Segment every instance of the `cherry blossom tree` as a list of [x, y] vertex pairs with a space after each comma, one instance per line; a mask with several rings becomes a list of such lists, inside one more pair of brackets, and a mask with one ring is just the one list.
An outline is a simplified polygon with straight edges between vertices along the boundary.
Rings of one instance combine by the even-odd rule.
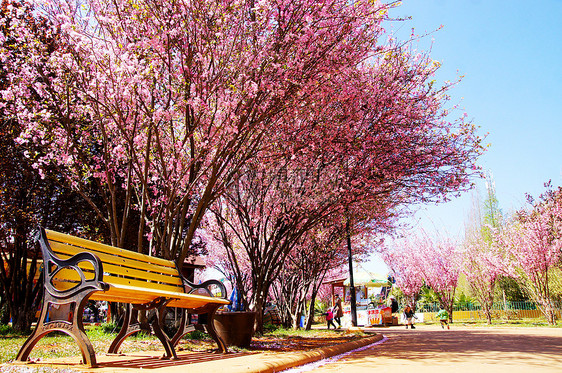
[[[389, 229], [399, 214], [400, 206], [414, 202], [445, 199], [451, 193], [467, 187], [468, 177], [475, 172], [474, 160], [481, 150], [474, 126], [461, 119], [453, 123], [444, 120], [446, 113], [443, 93], [451, 86], [434, 89], [430, 79], [438, 66], [426, 56], [413, 55], [392, 44], [376, 62], [349, 69], [346, 75], [335, 76], [310, 90], [292, 109], [283, 113], [285, 120], [278, 122], [283, 131], [265, 131], [264, 137], [272, 150], [250, 166], [233, 183], [215, 209], [221, 233], [231, 229], [231, 234], [220, 233], [223, 239], [245, 241], [237, 244], [230, 242], [222, 245], [232, 252], [226, 257], [235, 259], [234, 248], [247, 247], [244, 258], [253, 262], [252, 275], [260, 278], [259, 296], [253, 292], [258, 304], [263, 302], [280, 265], [279, 260], [287, 256], [303, 234], [324, 220], [335, 216], [352, 219], [354, 228], [369, 225], [377, 231]], [[280, 152], [286, 156], [280, 160], [276, 155]]]
[[422, 263], [418, 250], [417, 239], [405, 238], [398, 241], [395, 241], [387, 245], [380, 251], [382, 259], [390, 269], [395, 281], [396, 286], [402, 291], [408, 302], [416, 310], [416, 305], [421, 289], [424, 284], [423, 272], [421, 267]]
[[554, 308], [552, 301], [550, 286], [550, 276], [554, 267], [558, 265], [561, 257], [562, 241], [560, 236], [562, 225], [562, 188], [555, 191], [551, 190], [544, 194], [534, 205], [531, 211], [519, 211], [516, 219], [500, 236], [502, 241], [507, 247], [514, 263], [518, 278], [538, 305], [550, 324], [556, 324]]
[[449, 313], [449, 318], [452, 323], [452, 313], [454, 298], [461, 266], [461, 252], [454, 241], [449, 238], [432, 238], [422, 230], [405, 240], [401, 241], [396, 247], [383, 251], [383, 257], [390, 267], [395, 277], [397, 286], [401, 288], [403, 292], [411, 297], [413, 304], [423, 285], [430, 287], [437, 295], [440, 303]]
[[[316, 300], [321, 286], [329, 274], [333, 274], [335, 269], [347, 268], [348, 263], [347, 230], [345, 225], [338, 225], [333, 222], [329, 222], [307, 232], [284, 260], [284, 264], [273, 287], [273, 298], [291, 317], [293, 327], [298, 327], [301, 315], [306, 312], [308, 316], [306, 326], [307, 330], [311, 328], [313, 319]], [[371, 251], [374, 240], [365, 245], [366, 237], [371, 238], [373, 232], [368, 230], [363, 232], [356, 231], [353, 237], [353, 251], [354, 261], [362, 261], [367, 253]], [[308, 309], [305, 308], [308, 301]]]
[[[208, 206], [225, 191], [244, 164], [262, 150], [278, 152], [268, 144], [289, 143], [292, 151], [319, 158], [322, 153], [350, 155], [339, 167], [346, 169], [349, 198], [359, 200], [367, 190], [373, 196], [393, 193], [396, 200], [443, 198], [466, 185], [481, 145], [470, 122], [448, 123], [443, 105], [449, 85], [436, 89], [430, 79], [438, 66], [427, 57], [408, 54], [391, 44], [385, 46], [379, 41], [384, 32], [381, 25], [391, 4], [367, 1], [220, 2], [147, 0], [138, 2], [93, 0], [80, 2], [70, 1], [37, 1], [39, 11], [52, 22], [61, 46], [49, 59], [42, 58], [34, 39], [21, 28], [20, 33], [37, 52], [19, 61], [18, 73], [10, 77], [15, 87], [2, 93], [5, 99], [15, 102], [14, 116], [28, 125], [19, 142], [41, 141], [51, 149], [38, 157], [37, 167], [55, 163], [108, 226], [114, 245], [124, 246], [132, 210], [138, 211], [137, 250], [142, 252], [145, 238], [154, 254], [184, 261], [197, 228]], [[93, 200], [88, 192], [95, 187], [103, 197], [102, 203]], [[264, 143], [266, 131], [272, 132], [280, 140]], [[48, 104], [31, 99], [31, 92], [40, 95]], [[325, 125], [338, 116], [335, 126]], [[392, 143], [402, 147], [393, 150]]]
[[[335, 266], [340, 266], [345, 262], [346, 254], [337, 248], [341, 246], [344, 236], [341, 228], [331, 232], [311, 230], [305, 235], [284, 260], [284, 264], [272, 288], [272, 297], [284, 314], [289, 316], [291, 324], [294, 328], [298, 328], [301, 315], [305, 314], [307, 300], [310, 300], [312, 309], [320, 286], [328, 270]], [[307, 312], [310, 316], [310, 307]]]
[[[299, 272], [303, 270], [301, 266], [304, 255], [314, 249], [318, 255], [329, 247], [326, 258], [336, 254], [331, 245], [326, 244], [325, 248], [319, 247], [318, 242], [310, 241], [313, 229], [321, 227], [338, 210], [336, 205], [337, 195], [329, 186], [333, 181], [329, 173], [322, 173], [323, 168], [306, 170], [283, 167], [273, 172], [261, 172], [257, 163], [247, 170], [219, 200], [211, 209], [212, 213], [205, 230], [213, 235], [213, 245], [217, 248], [213, 251], [214, 263], [221, 257], [218, 267], [231, 271], [237, 285], [248, 299], [245, 304], [256, 311], [258, 331], [261, 327], [261, 315], [273, 284], [278, 278], [283, 268]], [[316, 274], [308, 272], [309, 278], [293, 282], [299, 286], [306, 282], [305, 287], [310, 288], [315, 277], [321, 276], [324, 264], [320, 261], [314, 270]], [[291, 302], [289, 313], [300, 313], [293, 310], [293, 306], [301, 307], [303, 302]], [[308, 293], [307, 289], [299, 288], [302, 300]], [[320, 199], [320, 191], [325, 192]], [[339, 224], [337, 220], [330, 224]]]
[[492, 316], [491, 312], [494, 301], [494, 291], [497, 281], [500, 276], [513, 276], [512, 264], [506, 250], [495, 241], [491, 242], [479, 234], [467, 239], [462, 250], [463, 261], [462, 270], [466, 277], [474, 296], [477, 298], [481, 305], [488, 324], [492, 324]]
[[[84, 234], [103, 235], [104, 232], [85, 232], [84, 227], [96, 227], [94, 214], [90, 213], [87, 205], [78, 195], [62, 185], [61, 177], [54, 168], [48, 168], [43, 176], [33, 165], [32, 155], [43, 147], [38, 143], [19, 145], [14, 140], [20, 136], [23, 125], [9, 114], [11, 109], [8, 102], [0, 102], [0, 186], [0, 306], [2, 317], [0, 324], [7, 324], [11, 320], [14, 329], [23, 332], [28, 332], [34, 320], [41, 297], [42, 286], [38, 281], [41, 264], [41, 254], [34, 241], [37, 225], [48, 225], [54, 229]], [[38, 44], [44, 47], [45, 57], [57, 47], [56, 38], [45, 19], [33, 17], [32, 9], [25, 2], [14, 0], [2, 0], [0, 6], [0, 50], [7, 53], [0, 56], [0, 90], [6, 90], [11, 83], [7, 76], [16, 72], [18, 60], [27, 56], [29, 47], [18, 36], [15, 25], [25, 25], [28, 32], [34, 35]]]
[[424, 279], [427, 285], [434, 290], [439, 297], [439, 301], [449, 314], [449, 321], [453, 322], [453, 313], [454, 297], [462, 263], [462, 254], [457, 244], [449, 237], [432, 239], [427, 236], [421, 241], [422, 245], [420, 247], [423, 272]]

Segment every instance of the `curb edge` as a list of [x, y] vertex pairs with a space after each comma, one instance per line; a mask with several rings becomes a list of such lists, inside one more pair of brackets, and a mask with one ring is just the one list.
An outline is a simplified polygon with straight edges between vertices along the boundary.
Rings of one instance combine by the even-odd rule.
[[253, 369], [249, 369], [246, 373], [273, 373], [278, 372], [317, 361], [335, 356], [349, 351], [360, 348], [379, 341], [384, 338], [382, 334], [378, 333], [376, 335], [353, 341], [341, 343], [336, 345], [320, 348], [306, 352], [302, 352], [293, 354], [284, 358], [280, 358], [277, 362], [264, 363], [261, 367], [257, 366]]

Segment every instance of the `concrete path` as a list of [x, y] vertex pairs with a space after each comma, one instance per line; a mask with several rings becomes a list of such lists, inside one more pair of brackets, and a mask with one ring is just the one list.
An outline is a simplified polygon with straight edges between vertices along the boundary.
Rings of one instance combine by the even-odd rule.
[[415, 330], [394, 327], [377, 330], [387, 337], [387, 341], [363, 351], [353, 353], [335, 362], [310, 371], [316, 373], [341, 372], [345, 373], [388, 372], [436, 373], [445, 372], [474, 372], [478, 373], [501, 372], [513, 373], [562, 372], [562, 328], [503, 328], [465, 327], [457, 325], [451, 326], [451, 330], [443, 330], [438, 326], [419, 325]]

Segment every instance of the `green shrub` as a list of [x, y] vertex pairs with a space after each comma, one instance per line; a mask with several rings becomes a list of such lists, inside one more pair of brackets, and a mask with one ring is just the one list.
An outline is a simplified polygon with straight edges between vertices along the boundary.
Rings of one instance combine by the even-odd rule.
[[186, 335], [187, 340], [188, 339], [195, 340], [203, 340], [209, 338], [208, 334], [199, 330], [194, 330]]
[[114, 336], [119, 330], [115, 324], [109, 323], [104, 323], [96, 325], [93, 324], [84, 326], [85, 330], [88, 335], [97, 336], [103, 338], [110, 336]]
[[[0, 324], [0, 336], [11, 337], [26, 337], [31, 333], [29, 332], [25, 332], [17, 331], [9, 324]], [[33, 331], [34, 327], [32, 327]]]
[[0, 335], [4, 336], [8, 335], [12, 335], [15, 334], [13, 328], [8, 324], [0, 324]]
[[96, 327], [99, 328], [106, 334], [113, 334], [118, 332], [118, 326], [114, 323], [103, 323]]
[[281, 325], [277, 325], [269, 323], [263, 326], [264, 333], [270, 333], [276, 331], [282, 327]]

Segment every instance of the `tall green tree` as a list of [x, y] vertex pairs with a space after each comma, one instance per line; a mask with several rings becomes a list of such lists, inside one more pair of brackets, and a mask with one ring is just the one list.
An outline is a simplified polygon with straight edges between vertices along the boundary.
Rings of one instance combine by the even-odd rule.
[[492, 311], [497, 283], [503, 277], [509, 277], [511, 273], [511, 266], [505, 250], [495, 242], [494, 236], [501, 227], [503, 219], [496, 193], [495, 184], [492, 174], [488, 171], [486, 175], [486, 193], [484, 201], [480, 202], [477, 194], [474, 199], [471, 225], [466, 232], [463, 248], [465, 252], [462, 269], [468, 281], [472, 293], [480, 303], [488, 324], [492, 323]]
[[500, 228], [503, 219], [502, 212], [500, 208], [495, 186], [495, 182], [491, 173], [492, 172], [487, 172], [486, 179], [486, 195], [483, 204], [483, 214], [480, 226], [481, 234], [485, 241], [491, 243], [493, 238], [493, 230]]

